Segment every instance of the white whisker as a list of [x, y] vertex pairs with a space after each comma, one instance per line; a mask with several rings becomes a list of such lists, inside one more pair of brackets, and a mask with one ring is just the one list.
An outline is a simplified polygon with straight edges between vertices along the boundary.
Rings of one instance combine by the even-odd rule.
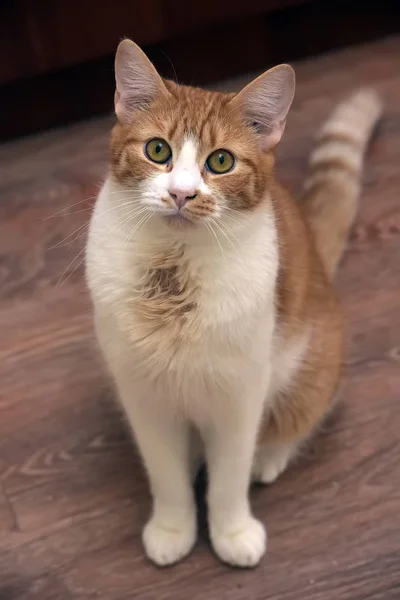
[[60, 215], [66, 211], [74, 207], [90, 200], [92, 200], [96, 198], [96, 196], [91, 196], [93, 197], [86, 198], [64, 208], [40, 220], [42, 221], [40, 222], [44, 222], [58, 215]]
[[[133, 217], [143, 213], [143, 212], [147, 212], [147, 208], [143, 207], [138, 210], [137, 208], [129, 213], [122, 216], [122, 221], [119, 217], [111, 230], [106, 232], [105, 236], [101, 239], [99, 243], [101, 244], [117, 227], [122, 226]], [[79, 258], [86, 249], [85, 246], [74, 258], [68, 265], [64, 270], [57, 283], [55, 287], [56, 288], [60, 287], [60, 285], [65, 283], [76, 271], [85, 260], [85, 255], [68, 275], [64, 280], [63, 278], [67, 272], [71, 267]], [[101, 213], [104, 214], [109, 211], [108, 210]], [[88, 228], [89, 223], [84, 225]], [[149, 214], [152, 216], [152, 213]]]
[[224, 218], [228, 219], [233, 223], [239, 226], [241, 226], [241, 223], [228, 214], [225, 213], [223, 214]]
[[222, 246], [217, 235], [215, 231], [213, 230], [211, 221], [204, 221], [204, 222], [206, 225], [208, 230], [211, 231], [212, 234], [217, 242], [218, 245], [220, 249], [222, 258], [226, 258], [225, 257]]
[[229, 237], [227, 232], [222, 229], [221, 224], [222, 223], [218, 223], [215, 219], [213, 222], [213, 223], [225, 238], [227, 239], [230, 244], [234, 245], [234, 243], [230, 237]]
[[[60, 241], [46, 249], [46, 251], [49, 251], [57, 248], [63, 246], [71, 244], [71, 243], [77, 239], [84, 229], [89, 227], [89, 222], [86, 222]], [[68, 242], [66, 241], [70, 238], [76, 234], [78, 234], [77, 236]]]
[[[86, 228], [87, 230], [90, 224], [90, 221], [89, 221], [80, 226], [67, 236], [61, 240], [61, 241], [46, 249], [46, 252], [56, 248], [71, 244], [78, 239], [85, 229]], [[120, 205], [113, 206], [110, 208], [104, 211], [98, 215], [94, 215], [91, 219], [96, 219], [113, 210], [116, 210], [121, 208], [130, 206], [135, 203], [127, 202]], [[75, 234], [79, 234], [68, 242], [69, 238], [73, 237]]]
[[233, 232], [228, 226], [228, 225], [221, 220], [219, 221], [218, 222], [218, 226], [226, 231], [227, 235], [229, 238], [232, 244], [235, 245], [233, 241], [231, 240], [234, 240], [237, 244], [242, 245], [241, 243]]
[[[146, 213], [135, 226], [128, 236], [126, 240], [125, 241], [124, 247], [126, 247], [133, 236], [140, 226], [149, 220], [149, 219], [152, 215], [152, 213], [149, 214], [148, 210], [146, 209], [145, 211]], [[150, 216], [149, 217], [149, 218], [146, 217]]]

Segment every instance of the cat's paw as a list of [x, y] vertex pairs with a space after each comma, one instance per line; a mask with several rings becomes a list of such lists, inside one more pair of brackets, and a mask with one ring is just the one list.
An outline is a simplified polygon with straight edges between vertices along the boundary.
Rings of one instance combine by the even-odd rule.
[[295, 445], [291, 444], [270, 444], [258, 449], [254, 463], [252, 473], [252, 481], [255, 483], [260, 483], [269, 484], [274, 482], [286, 469], [295, 451]]
[[276, 456], [269, 460], [266, 460], [264, 464], [258, 472], [258, 477], [255, 473], [255, 481], [266, 484], [270, 484], [274, 482], [285, 470], [289, 461], [289, 457], [280, 455], [282, 456]]
[[211, 531], [212, 544], [215, 551], [221, 560], [233, 566], [248, 568], [256, 566], [264, 554], [266, 549], [266, 542], [267, 538], [265, 529], [261, 522], [250, 516], [238, 529], [233, 528], [223, 532]]
[[173, 564], [185, 557], [191, 550], [196, 540], [196, 522], [195, 518], [183, 518], [178, 524], [174, 523], [170, 525], [165, 523], [160, 523], [153, 517], [147, 524], [143, 531], [143, 542], [147, 556], [151, 560], [156, 564], [160, 566], [165, 566]]

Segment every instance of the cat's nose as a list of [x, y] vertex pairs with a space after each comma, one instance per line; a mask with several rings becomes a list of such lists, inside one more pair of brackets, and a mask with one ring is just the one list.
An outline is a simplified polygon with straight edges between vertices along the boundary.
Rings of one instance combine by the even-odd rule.
[[175, 166], [170, 174], [168, 185], [168, 192], [173, 199], [178, 209], [182, 209], [186, 205], [188, 201], [192, 200], [196, 197], [199, 184], [200, 174], [196, 168], [191, 168], [183, 167], [178, 164]]
[[173, 199], [178, 209], [179, 208], [183, 208], [188, 201], [195, 199], [197, 195], [195, 189], [192, 187], [185, 187], [171, 186], [169, 190], [169, 194]]

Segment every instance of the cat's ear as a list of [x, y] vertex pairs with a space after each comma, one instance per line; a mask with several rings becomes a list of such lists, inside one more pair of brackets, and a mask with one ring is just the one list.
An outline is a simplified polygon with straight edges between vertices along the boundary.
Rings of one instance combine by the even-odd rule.
[[153, 65], [144, 53], [135, 43], [128, 39], [124, 39], [119, 45], [116, 53], [115, 62], [115, 75], [116, 81], [115, 104], [115, 111], [119, 120], [123, 122], [129, 121], [131, 115], [134, 110], [147, 105], [162, 95], [168, 96], [168, 92], [160, 76]]
[[267, 71], [245, 87], [231, 102], [240, 108], [248, 124], [254, 127], [260, 137], [260, 142], [262, 150], [266, 151], [274, 147], [280, 140], [284, 131], [287, 115], [294, 97], [295, 85], [295, 74], [293, 68], [286, 64], [282, 64]]

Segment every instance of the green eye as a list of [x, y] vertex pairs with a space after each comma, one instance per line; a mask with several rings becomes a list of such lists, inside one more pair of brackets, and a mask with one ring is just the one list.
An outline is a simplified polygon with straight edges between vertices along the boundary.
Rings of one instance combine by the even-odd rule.
[[160, 138], [155, 138], [146, 143], [145, 149], [145, 153], [148, 158], [152, 161], [156, 163], [163, 164], [167, 162], [171, 158], [172, 154], [171, 148], [168, 143], [164, 140]]
[[214, 174], [221, 174], [226, 173], [234, 167], [235, 161], [234, 157], [228, 150], [220, 149], [215, 151], [207, 158], [206, 163], [207, 168]]

